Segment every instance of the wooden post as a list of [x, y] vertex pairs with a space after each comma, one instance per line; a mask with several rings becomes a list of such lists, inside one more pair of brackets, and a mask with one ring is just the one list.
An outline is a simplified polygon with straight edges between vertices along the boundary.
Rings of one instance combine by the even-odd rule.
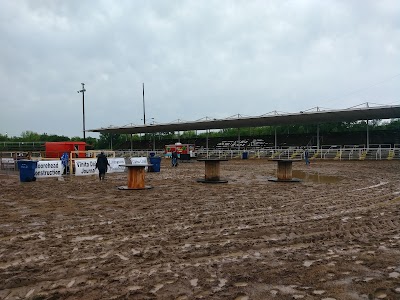
[[301, 161], [301, 159], [273, 159], [270, 161], [276, 161], [277, 163], [277, 177], [275, 178], [271, 178], [267, 179], [270, 181], [279, 182], [298, 182], [301, 180], [300, 179], [292, 177], [292, 162]]
[[205, 180], [210, 181], [219, 181], [220, 179], [220, 162], [218, 161], [206, 161], [205, 164]]
[[144, 189], [145, 187], [145, 167], [128, 167], [128, 188], [133, 189]]
[[202, 179], [198, 179], [197, 182], [208, 183], [226, 183], [229, 181], [220, 178], [220, 161], [227, 161], [227, 159], [200, 159], [197, 161], [204, 161], [205, 163], [205, 175]]
[[122, 186], [118, 187], [118, 189], [123, 190], [135, 190], [150, 189], [153, 187], [151, 186], [146, 186], [145, 183], [145, 167], [152, 166], [151, 164], [129, 164], [125, 165], [120, 165], [128, 168], [128, 185], [126, 186]]
[[277, 176], [278, 180], [292, 180], [292, 162], [290, 161], [278, 161]]

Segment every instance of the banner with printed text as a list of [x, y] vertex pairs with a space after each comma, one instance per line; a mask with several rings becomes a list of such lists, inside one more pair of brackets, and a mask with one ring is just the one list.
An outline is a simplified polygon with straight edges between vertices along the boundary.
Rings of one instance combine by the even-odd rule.
[[131, 157], [130, 159], [132, 164], [146, 164], [148, 163], [147, 158], [148, 157]]
[[[97, 159], [82, 159], [80, 160], [75, 160], [75, 174], [76, 176], [80, 176], [93, 175], [98, 174], [98, 169], [96, 169], [96, 165]], [[107, 173], [124, 172], [125, 168], [126, 167], [120, 166], [125, 164], [125, 159], [123, 158], [108, 158], [109, 165], [107, 169]]]
[[79, 159], [75, 160], [75, 175], [78, 176], [82, 176], [98, 174], [98, 169], [96, 169], [96, 165], [97, 159]]
[[125, 159], [123, 158], [109, 158], [108, 161], [110, 165], [108, 168], [107, 172], [110, 173], [120, 172], [124, 172], [125, 168], [126, 167], [120, 165], [125, 165]]
[[[146, 164], [148, 163], [147, 158], [148, 157], [131, 157], [130, 159], [132, 164]], [[149, 170], [148, 169], [148, 167], [145, 167], [145, 171]]]
[[61, 160], [53, 160], [51, 161], [39, 161], [37, 162], [37, 166], [35, 170], [35, 177], [37, 178], [56, 177], [61, 177], [64, 171], [64, 167]]

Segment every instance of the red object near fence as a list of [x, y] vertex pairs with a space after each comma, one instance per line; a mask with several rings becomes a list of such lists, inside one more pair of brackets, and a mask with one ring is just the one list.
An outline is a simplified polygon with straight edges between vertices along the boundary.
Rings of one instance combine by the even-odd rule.
[[195, 145], [193, 144], [187, 144], [175, 143], [177, 144], [166, 145], [164, 150], [166, 156], [171, 156], [172, 152], [174, 152], [174, 151], [178, 153], [178, 155], [182, 155], [181, 154], [194, 156], [195, 154]]
[[[46, 142], [45, 144], [45, 148], [46, 158], [59, 158], [63, 155], [62, 154], [66, 152], [70, 154], [71, 151], [86, 151], [86, 143], [84, 142]], [[73, 155], [73, 157], [85, 158], [86, 157], [85, 153], [78, 153]]]

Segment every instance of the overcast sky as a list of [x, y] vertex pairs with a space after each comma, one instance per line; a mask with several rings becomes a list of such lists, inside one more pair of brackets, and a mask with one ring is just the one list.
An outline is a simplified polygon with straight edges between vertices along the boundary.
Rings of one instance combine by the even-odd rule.
[[[82, 82], [86, 83], [85, 103], [86, 129], [133, 124], [143, 124], [142, 83], [145, 88], [146, 122], [164, 123], [178, 120], [193, 121], [206, 117], [225, 118], [233, 115], [256, 116], [275, 111], [292, 113], [307, 110], [317, 106], [326, 109], [343, 109], [369, 102], [384, 105], [400, 105], [400, 0], [363, 1], [359, 0], [327, 1], [318, 0], [274, 1], [197, 0], [191, 1], [137, 1], [43, 0], [27, 1], [0, 0], [0, 134], [17, 137], [24, 131], [71, 136], [82, 136], [82, 94], [77, 94]], [[99, 137], [95, 132], [86, 135]]]

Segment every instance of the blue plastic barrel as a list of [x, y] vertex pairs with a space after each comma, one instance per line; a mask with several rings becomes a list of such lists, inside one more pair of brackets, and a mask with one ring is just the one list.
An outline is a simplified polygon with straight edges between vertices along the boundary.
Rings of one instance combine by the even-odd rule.
[[243, 152], [242, 155], [242, 159], [248, 159], [248, 152]]
[[151, 165], [153, 166], [149, 167], [149, 171], [152, 172], [160, 172], [161, 157], [154, 157], [156, 156], [148, 158], [150, 159], [150, 164], [153, 164]]
[[20, 181], [23, 182], [28, 182], [35, 181], [36, 179], [35, 174], [35, 170], [37, 166], [37, 161], [27, 160], [20, 160], [17, 162], [20, 175]]

